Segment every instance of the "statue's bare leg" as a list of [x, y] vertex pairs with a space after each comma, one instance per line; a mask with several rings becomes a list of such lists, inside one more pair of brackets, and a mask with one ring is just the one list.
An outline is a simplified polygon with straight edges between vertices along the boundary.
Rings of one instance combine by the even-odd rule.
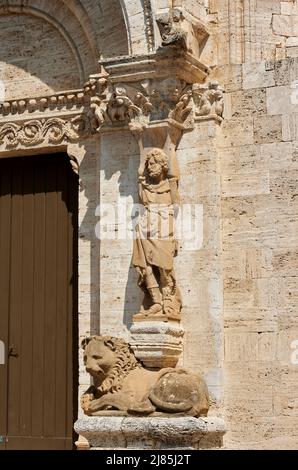
[[145, 311], [147, 315], [158, 314], [162, 313], [163, 308], [162, 307], [163, 302], [162, 301], [162, 295], [157, 281], [153, 271], [152, 266], [147, 266], [145, 271], [146, 281], [146, 286], [150, 294], [153, 303], [149, 310]]

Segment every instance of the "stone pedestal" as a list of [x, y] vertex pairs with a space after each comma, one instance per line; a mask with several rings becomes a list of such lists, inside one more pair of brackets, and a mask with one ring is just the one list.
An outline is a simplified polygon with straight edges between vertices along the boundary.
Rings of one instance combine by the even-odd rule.
[[148, 417], [144, 418], [119, 417], [102, 417], [86, 417], [78, 420], [75, 424], [75, 430], [88, 441], [91, 450], [116, 449], [137, 449], [142, 450], [151, 449], [155, 450], [164, 449], [187, 449], [192, 450], [221, 448], [223, 437], [226, 431], [224, 420], [215, 417], [205, 418], [181, 417], [177, 418], [152, 418]]
[[175, 367], [182, 352], [183, 348], [183, 340], [184, 330], [182, 326], [176, 323], [157, 322], [149, 321], [147, 322], [137, 322], [132, 325], [131, 330], [131, 338], [130, 343], [136, 357], [141, 360], [146, 367], [153, 368]]

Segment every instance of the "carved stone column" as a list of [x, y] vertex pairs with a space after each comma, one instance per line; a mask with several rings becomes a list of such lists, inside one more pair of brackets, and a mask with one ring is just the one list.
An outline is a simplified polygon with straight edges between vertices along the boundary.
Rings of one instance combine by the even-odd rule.
[[[212, 122], [216, 126], [221, 122], [223, 109], [223, 92], [217, 82], [199, 83], [206, 78], [207, 69], [184, 50], [168, 47], [151, 56], [108, 60], [102, 62], [106, 75], [93, 76], [90, 83], [105, 82], [106, 88], [100, 87], [100, 91], [91, 100], [90, 127], [100, 134], [101, 157], [104, 167], [113, 167], [113, 171], [121, 171], [134, 164], [133, 203], [140, 202], [144, 210], [137, 223], [133, 248], [132, 264], [137, 270], [144, 298], [138, 292], [139, 304], [127, 300], [125, 322], [131, 324], [131, 343], [137, 357], [150, 367], [175, 366], [181, 354], [184, 330], [180, 323], [183, 316], [183, 303], [188, 301], [181, 295], [173, 264], [179, 265], [178, 242], [175, 238], [175, 214], [179, 208], [179, 185], [183, 186], [179, 174], [179, 142], [184, 140], [184, 135], [195, 135], [198, 123]], [[110, 326], [106, 332], [104, 324], [111, 324], [107, 302], [103, 299], [101, 318], [103, 332], [114, 333]], [[160, 167], [160, 175], [150, 174], [147, 165], [151, 161]], [[107, 198], [102, 202], [117, 203], [116, 196], [106, 189]], [[103, 241], [101, 245], [103, 252], [110, 249], [114, 242]], [[117, 168], [111, 159], [111, 153], [121, 162]], [[115, 333], [119, 326], [116, 314], [111, 312], [115, 317]], [[160, 226], [164, 221], [167, 226], [161, 235]], [[107, 258], [111, 266], [110, 255], [106, 254], [102, 259], [103, 264]], [[102, 278], [103, 282], [110, 282], [109, 278]], [[137, 284], [136, 274], [132, 272], [134, 279]], [[156, 227], [151, 223], [155, 217]], [[184, 203], [190, 202], [185, 196]], [[139, 185], [139, 198], [136, 192]]]
[[[191, 416], [205, 416], [209, 407], [208, 392], [205, 383], [206, 378], [215, 406], [220, 395], [221, 349], [221, 278], [219, 213], [220, 207], [220, 187], [218, 181], [216, 135], [223, 114], [223, 91], [217, 82], [204, 83], [209, 69], [193, 58], [186, 50], [170, 46], [148, 56], [106, 60], [102, 62], [106, 74], [106, 88], [92, 96], [88, 114], [91, 129], [100, 135], [101, 185], [102, 204], [116, 204], [121, 195], [135, 203], [140, 201], [144, 207], [136, 225], [137, 243], [132, 236], [129, 250], [127, 239], [120, 257], [122, 219], [118, 217], [107, 224], [107, 231], [117, 235], [115, 240], [101, 240], [101, 336], [88, 337], [83, 345], [86, 368], [94, 376], [94, 383], [83, 396], [82, 408], [92, 419], [85, 418], [76, 424], [77, 431], [88, 439], [92, 446], [100, 448], [99, 439], [104, 439], [104, 446], [111, 446], [111, 439], [99, 433], [102, 425], [110, 429], [126, 423], [120, 416], [129, 416], [133, 425], [139, 424], [141, 434], [158, 425], [157, 417], [180, 413], [184, 420], [171, 421], [174, 431], [169, 443], [161, 443], [161, 449], [165, 446], [187, 446], [188, 439], [182, 442], [178, 436], [181, 425], [189, 438], [195, 426], [196, 441], [206, 431], [208, 445], [220, 445], [226, 427], [220, 419], [212, 429], [210, 418], [203, 422], [193, 422]], [[206, 228], [205, 246], [186, 250], [183, 241], [175, 242], [175, 211], [181, 204], [202, 204], [206, 215], [202, 222]], [[199, 187], [187, 186], [187, 167], [203, 144], [210, 160], [210, 178], [207, 182], [198, 175], [195, 182]], [[104, 380], [105, 365], [93, 370], [92, 362], [95, 356], [101, 360], [110, 354], [109, 349], [115, 354], [119, 350], [122, 366], [113, 368], [113, 380], [107, 376]], [[152, 227], [144, 224], [156, 217], [159, 225], [164, 217], [160, 205], [166, 206], [169, 223], [165, 238], [152, 236]], [[183, 369], [163, 370], [168, 367], [176, 368], [184, 347], [184, 352], [197, 374], [200, 368], [205, 374], [190, 376]], [[200, 336], [201, 357], [191, 357], [194, 335]], [[183, 268], [188, 261], [190, 265], [196, 258], [199, 263], [193, 274], [185, 276]], [[200, 401], [193, 408], [180, 394], [184, 394], [184, 386], [188, 395]], [[129, 433], [130, 448], [142, 445], [143, 440]], [[121, 338], [125, 337], [128, 325], [130, 332], [129, 343], [132, 349]], [[115, 373], [121, 369], [123, 374], [115, 386]], [[105, 78], [102, 74], [91, 78], [95, 83]], [[118, 297], [111, 301], [113, 283]], [[197, 290], [188, 289], [185, 283], [197, 285]], [[208, 344], [204, 343], [203, 334], [208, 335]], [[122, 446], [116, 435], [115, 442]], [[129, 274], [127, 280], [127, 269], [130, 263]], [[180, 175], [179, 166], [184, 169]], [[208, 293], [202, 294], [205, 287]]]

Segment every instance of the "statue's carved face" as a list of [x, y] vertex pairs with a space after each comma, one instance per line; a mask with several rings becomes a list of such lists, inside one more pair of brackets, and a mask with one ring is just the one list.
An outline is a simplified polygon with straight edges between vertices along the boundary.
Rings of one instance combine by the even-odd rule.
[[155, 178], [161, 176], [163, 172], [163, 168], [161, 164], [152, 156], [147, 162], [147, 166], [149, 175], [150, 177]]
[[87, 372], [94, 377], [96, 377], [102, 381], [107, 377], [110, 370], [115, 363], [116, 359], [116, 355], [110, 348], [105, 345], [103, 341], [95, 340], [91, 340], [85, 348], [84, 355], [84, 363], [86, 367]]

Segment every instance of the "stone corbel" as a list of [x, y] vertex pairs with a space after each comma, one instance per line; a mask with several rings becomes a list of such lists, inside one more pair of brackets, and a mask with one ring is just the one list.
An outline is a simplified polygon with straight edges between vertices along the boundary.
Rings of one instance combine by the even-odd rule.
[[192, 54], [200, 51], [201, 45], [209, 36], [207, 25], [202, 19], [195, 18], [182, 8], [171, 8], [165, 13], [157, 15], [156, 19], [161, 39], [161, 47], [179, 47]]

